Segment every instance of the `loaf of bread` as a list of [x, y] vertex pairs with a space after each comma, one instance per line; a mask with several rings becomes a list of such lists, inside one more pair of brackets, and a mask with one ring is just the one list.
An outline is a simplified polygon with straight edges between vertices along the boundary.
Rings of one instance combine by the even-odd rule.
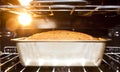
[[34, 34], [24, 39], [27, 40], [99, 40], [99, 38], [96, 38], [90, 35], [84, 33], [71, 31], [65, 30], [52, 30], [54, 31], [50, 31], [39, 33]]

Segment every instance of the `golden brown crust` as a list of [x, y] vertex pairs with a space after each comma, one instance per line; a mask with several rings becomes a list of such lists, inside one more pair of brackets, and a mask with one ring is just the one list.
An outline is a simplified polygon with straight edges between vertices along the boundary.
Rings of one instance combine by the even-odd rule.
[[63, 30], [56, 30], [52, 31], [44, 32], [40, 33], [37, 33], [33, 35], [26, 38], [26, 40], [96, 40], [99, 38], [96, 38], [90, 35], [83, 33], [71, 31]]

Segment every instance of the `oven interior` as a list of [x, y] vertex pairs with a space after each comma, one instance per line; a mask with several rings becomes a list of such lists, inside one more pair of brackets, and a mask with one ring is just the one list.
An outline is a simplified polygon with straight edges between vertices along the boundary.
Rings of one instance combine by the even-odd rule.
[[[37, 0], [31, 1], [30, 6], [22, 6], [18, 1], [12, 0], [0, 0], [0, 49], [0, 62], [1, 60], [0, 68], [1, 66], [0, 71], [3, 72], [119, 72], [120, 70], [120, 1], [118, 0], [74, 0], [76, 1], [64, 0]], [[101, 65], [97, 67], [75, 66], [63, 66], [59, 67], [55, 66], [51, 66], [45, 67], [47, 66], [31, 67], [26, 67], [22, 65], [21, 64], [19, 60], [19, 56], [16, 49], [16, 43], [10, 40], [10, 39], [15, 38], [27, 36], [29, 36], [35, 33], [46, 31], [50, 31], [48, 30], [66, 30], [82, 32], [89, 34], [93, 36], [98, 37], [110, 38], [111, 40], [112, 41], [108, 41], [106, 47]], [[30, 25], [26, 26], [21, 25], [17, 20], [17, 18], [21, 12], [26, 12], [32, 15], [32, 21]]]

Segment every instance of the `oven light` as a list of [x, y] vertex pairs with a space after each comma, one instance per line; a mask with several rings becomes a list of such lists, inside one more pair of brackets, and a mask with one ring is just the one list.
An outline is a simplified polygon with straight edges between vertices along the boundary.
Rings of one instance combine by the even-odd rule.
[[19, 14], [18, 18], [18, 22], [22, 25], [24, 26], [28, 26], [32, 21], [32, 18], [30, 14], [24, 13], [20, 13], [22, 14]]
[[29, 5], [32, 0], [19, 0], [19, 1], [21, 5], [25, 6]]

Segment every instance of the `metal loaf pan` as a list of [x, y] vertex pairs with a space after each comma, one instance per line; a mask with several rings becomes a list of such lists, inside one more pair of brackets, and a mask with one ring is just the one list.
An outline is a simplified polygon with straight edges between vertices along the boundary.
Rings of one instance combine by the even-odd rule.
[[106, 43], [107, 40], [86, 40], [70, 41], [42, 41], [36, 40], [38, 41], [30, 40], [25, 40], [21, 38], [16, 38], [18, 39], [12, 39], [12, 40], [17, 42], [17, 48], [19, 55], [21, 63], [25, 66], [99, 66], [102, 60], [105, 47]]

